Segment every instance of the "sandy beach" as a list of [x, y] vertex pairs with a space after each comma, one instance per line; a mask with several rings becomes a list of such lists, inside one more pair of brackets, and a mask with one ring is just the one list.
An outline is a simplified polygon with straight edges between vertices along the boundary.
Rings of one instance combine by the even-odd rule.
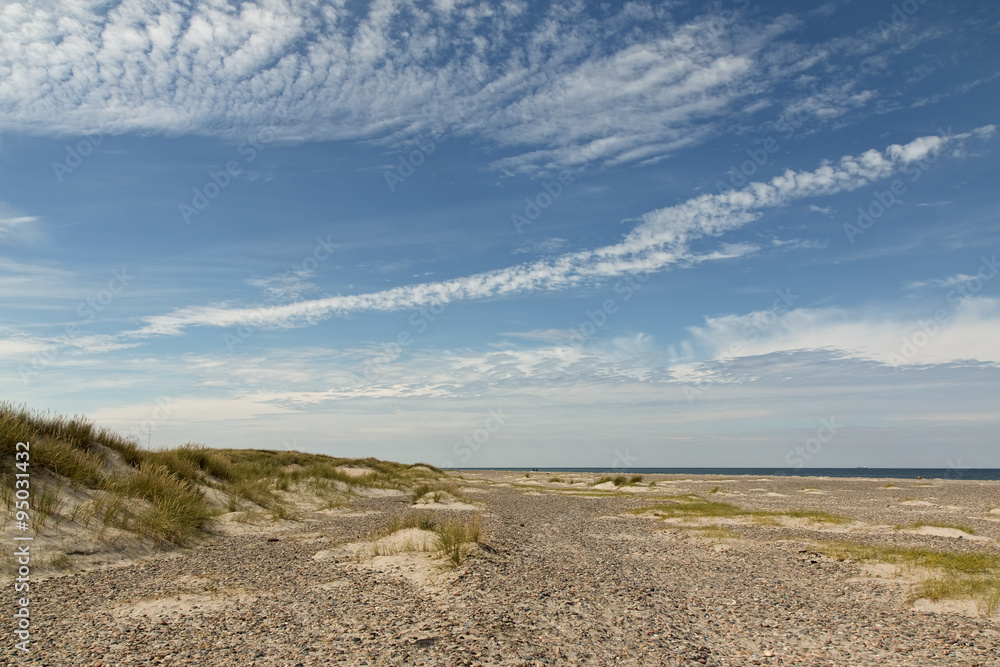
[[[825, 545], [844, 542], [949, 552], [1000, 554], [1000, 481], [645, 476], [641, 483], [619, 487], [584, 474], [469, 472], [455, 475], [461, 499], [446, 497], [417, 506], [400, 491], [355, 498], [351, 506], [311, 512], [296, 520], [223, 534], [189, 549], [101, 568], [49, 577], [36, 585], [33, 610], [34, 643], [29, 656], [15, 656], [8, 641], [5, 661], [36, 665], [774, 665], [1000, 665], [1000, 624], [970, 600], [912, 599], [922, 568], [838, 559]], [[374, 541], [370, 539], [393, 517], [464, 517], [480, 514], [483, 535], [458, 567], [451, 566], [427, 545], [431, 533], [412, 526]], [[741, 508], [736, 516], [671, 515], [670, 507], [696, 497]], [[658, 504], [668, 511], [641, 511]]]

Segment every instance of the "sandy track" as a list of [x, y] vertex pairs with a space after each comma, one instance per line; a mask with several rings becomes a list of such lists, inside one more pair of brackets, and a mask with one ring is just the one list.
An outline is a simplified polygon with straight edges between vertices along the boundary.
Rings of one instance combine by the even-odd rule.
[[[807, 526], [733, 527], [744, 539], [712, 540], [686, 530], [663, 529], [656, 520], [621, 516], [623, 511], [649, 503], [640, 493], [614, 497], [577, 497], [523, 488], [482, 484], [474, 499], [483, 505], [488, 546], [457, 569], [428, 580], [405, 575], [406, 562], [379, 572], [349, 556], [315, 559], [316, 554], [362, 538], [393, 513], [409, 512], [405, 498], [359, 498], [355, 507], [371, 513], [316, 514], [286, 533], [224, 537], [184, 553], [120, 567], [57, 577], [38, 584], [32, 607], [35, 642], [27, 659], [14, 657], [10, 640], [3, 651], [10, 663], [46, 665], [475, 665], [610, 664], [633, 665], [1000, 665], [997, 620], [919, 611], [906, 601], [906, 583], [872, 576], [862, 567], [813, 554], [811, 540], [831, 537]], [[733, 493], [722, 499], [748, 506], [815, 506], [843, 512], [867, 526], [898, 523], [929, 506], [902, 506], [897, 496], [919, 493], [878, 488], [886, 481], [742, 480], [720, 483]], [[936, 512], [945, 504], [988, 516], [988, 502], [1000, 485], [960, 488], [957, 482], [923, 490]], [[996, 550], [996, 540], [973, 544], [937, 536], [879, 532], [872, 528], [869, 537], [942, 548]], [[698, 484], [677, 484], [676, 492], [696, 490]], [[497, 473], [495, 481], [517, 482]]]

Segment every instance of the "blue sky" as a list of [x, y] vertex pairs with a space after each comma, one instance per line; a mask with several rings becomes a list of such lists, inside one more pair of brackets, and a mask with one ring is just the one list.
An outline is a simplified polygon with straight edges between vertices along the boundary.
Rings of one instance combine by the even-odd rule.
[[6, 399], [64, 413], [83, 413], [159, 447], [184, 444], [302, 450], [466, 467], [845, 466], [999, 467], [1000, 343], [997, 111], [1000, 92], [1000, 7], [980, 2], [681, 3], [360, 2], [102, 2], [49, 0], [0, 6], [0, 358]]

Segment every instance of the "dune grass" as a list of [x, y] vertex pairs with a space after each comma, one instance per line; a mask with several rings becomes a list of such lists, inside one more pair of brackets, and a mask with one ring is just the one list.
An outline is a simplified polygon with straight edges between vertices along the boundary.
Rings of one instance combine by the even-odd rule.
[[614, 476], [603, 476], [591, 485], [595, 486], [609, 482], [612, 482], [616, 487], [631, 486], [641, 483], [643, 479], [643, 475], [633, 475], [629, 476], [623, 475], [618, 475]]
[[1000, 555], [980, 552], [943, 552], [924, 549], [880, 546], [849, 542], [828, 542], [816, 547], [820, 552], [840, 560], [895, 564], [905, 568], [925, 568], [936, 573], [918, 584], [911, 595], [911, 599], [927, 598], [935, 601], [943, 599], [974, 599], [980, 614], [991, 615], [1000, 610]]
[[477, 512], [474, 516], [468, 519], [454, 518], [449, 518], [439, 523], [436, 527], [438, 550], [455, 566], [460, 565], [468, 555], [469, 549], [469, 544], [478, 544], [482, 538], [481, 513]]
[[[87, 527], [96, 521], [102, 535], [111, 529], [134, 532], [161, 543], [182, 545], [204, 534], [204, 526], [216, 513], [244, 511], [249, 520], [264, 517], [263, 508], [272, 520], [296, 519], [298, 512], [286, 495], [294, 491], [313, 497], [319, 507], [329, 508], [346, 504], [346, 495], [358, 487], [407, 489], [423, 483], [432, 483], [444, 475], [442, 471], [426, 464], [399, 464], [370, 458], [360, 459], [337, 458], [294, 451], [216, 449], [193, 443], [170, 449], [152, 451], [141, 448], [136, 440], [93, 425], [85, 416], [64, 417], [5, 402], [0, 404], [0, 454], [12, 460], [18, 442], [30, 442], [30, 468], [32, 475], [32, 516], [36, 531], [50, 521], [57, 523], [66, 517]], [[58, 490], [64, 483], [89, 495], [88, 500], [63, 508]], [[0, 500], [8, 509], [13, 505], [13, 469], [1, 471]], [[209, 487], [222, 493], [226, 500], [222, 506], [210, 506], [205, 492]], [[365, 468], [371, 472], [357, 476], [344, 472], [344, 467]]]
[[409, 494], [413, 503], [416, 503], [429, 494], [434, 502], [441, 502], [449, 498], [456, 500], [463, 500], [464, 497], [457, 485], [449, 482], [431, 481], [418, 483], [411, 488]]

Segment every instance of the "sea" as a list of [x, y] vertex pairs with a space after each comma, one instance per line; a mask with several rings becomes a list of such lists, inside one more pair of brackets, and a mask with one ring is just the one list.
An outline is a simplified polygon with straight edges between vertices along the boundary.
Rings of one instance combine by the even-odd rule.
[[572, 467], [556, 468], [518, 468], [466, 468], [466, 470], [529, 471], [552, 473], [645, 474], [736, 476], [786, 476], [852, 478], [942, 479], [963, 480], [989, 480], [1000, 481], [1000, 469], [984, 468], [774, 468], [724, 468], [718, 467], [696, 468], [691, 467], [663, 468], [576, 468]]

